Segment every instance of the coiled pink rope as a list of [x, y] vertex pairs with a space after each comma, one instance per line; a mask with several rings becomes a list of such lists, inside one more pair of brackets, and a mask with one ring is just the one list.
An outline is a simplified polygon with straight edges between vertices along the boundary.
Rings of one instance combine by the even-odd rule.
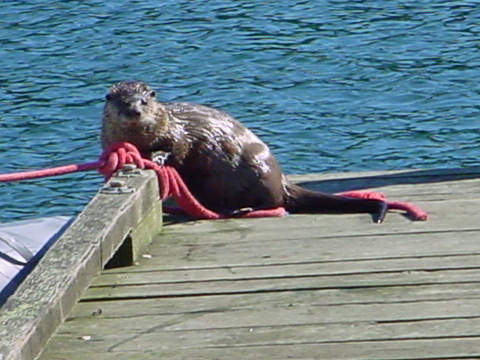
[[[97, 161], [80, 164], [75, 164], [46, 169], [6, 174], [0, 174], [0, 182], [7, 182], [53, 176], [82, 171], [97, 169], [108, 180], [114, 172], [122, 168], [126, 163], [132, 163], [141, 169], [151, 169], [156, 172], [159, 182], [159, 192], [162, 200], [172, 197], [186, 214], [198, 219], [220, 219], [226, 217], [202, 206], [191, 193], [176, 170], [169, 166], [161, 166], [143, 157], [135, 146], [126, 142], [118, 142], [105, 150]], [[337, 194], [345, 197], [381, 200], [386, 202], [389, 210], [392, 209], [405, 211], [414, 220], [427, 220], [427, 214], [419, 208], [409, 203], [387, 201], [383, 193], [364, 191], [350, 191]], [[271, 217], [283, 216], [287, 211], [282, 207], [277, 208], [251, 211], [237, 216], [242, 218]]]
[[[101, 155], [100, 160], [103, 161], [103, 165], [99, 167], [99, 172], [103, 174], [107, 180], [117, 170], [122, 168], [126, 163], [132, 163], [141, 169], [151, 169], [156, 172], [159, 182], [159, 188], [160, 196], [162, 200], [172, 197], [184, 212], [190, 216], [199, 219], [218, 219], [225, 218], [225, 216], [212, 211], [202, 206], [191, 193], [174, 167], [166, 166], [161, 166], [147, 159], [142, 158], [141, 154], [135, 146], [129, 143], [115, 143]], [[278, 208], [252, 211], [238, 216], [247, 218], [256, 217], [271, 217], [282, 216], [287, 213], [283, 207]]]

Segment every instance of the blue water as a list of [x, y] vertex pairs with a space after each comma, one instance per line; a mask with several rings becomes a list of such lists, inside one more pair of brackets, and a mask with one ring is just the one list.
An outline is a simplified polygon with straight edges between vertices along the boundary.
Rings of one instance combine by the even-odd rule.
[[[287, 173], [322, 172], [417, 168], [464, 167], [478, 165], [480, 150], [480, 7], [477, 1], [416, 0], [412, 1], [359, 0], [277, 1], [133, 1], [32, 1], [5, 1], [0, 8], [0, 173], [95, 160], [100, 152], [98, 136], [103, 98], [109, 86], [118, 80], [139, 79], [152, 84], [161, 100], [198, 102], [224, 109], [253, 129], [269, 144]], [[96, 173], [91, 172], [48, 179], [0, 185], [0, 222], [39, 216], [77, 213], [96, 191], [102, 180]]]

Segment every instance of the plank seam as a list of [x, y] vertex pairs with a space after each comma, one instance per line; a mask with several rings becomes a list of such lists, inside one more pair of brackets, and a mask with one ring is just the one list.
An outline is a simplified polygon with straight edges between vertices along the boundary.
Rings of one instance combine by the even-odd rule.
[[458, 284], [469, 284], [476, 285], [480, 284], [480, 281], [466, 281], [444, 282], [438, 281], [438, 282], [408, 283], [386, 284], [365, 285], [357, 286], [350, 285], [340, 286], [306, 287], [295, 288], [271, 289], [262, 289], [238, 291], [227, 291], [196, 293], [178, 293], [174, 294], [152, 295], [126, 296], [94, 297], [96, 298], [83, 297], [79, 302], [88, 302], [117, 301], [130, 300], [151, 299], [174, 298], [197, 297], [231, 295], [261, 294], [264, 293], [277, 293], [295, 291], [311, 291], [332, 290], [336, 289], [341, 290], [350, 290], [379, 288], [391, 288], [409, 286], [424, 286], [435, 285]]
[[430, 258], [470, 257], [480, 256], [480, 253], [474, 252], [467, 252], [469, 253], [445, 254], [426, 255], [414, 256], [398, 256], [394, 257], [348, 258], [336, 260], [307, 261], [295, 262], [277, 262], [257, 264], [234, 264], [226, 266], [225, 265], [217, 266], [189, 267], [172, 268], [145, 270], [137, 270], [133, 267], [129, 268], [128, 271], [114, 269], [102, 272], [99, 276], [112, 274], [115, 275], [130, 274], [134, 273], [138, 274], [142, 273], [165, 272], [176, 272], [202, 270], [209, 270], [224, 269], [229, 270], [237, 268], [255, 268], [277, 266], [309, 265], [322, 264], [347, 263], [349, 262], [356, 263], [378, 261], [402, 260]]

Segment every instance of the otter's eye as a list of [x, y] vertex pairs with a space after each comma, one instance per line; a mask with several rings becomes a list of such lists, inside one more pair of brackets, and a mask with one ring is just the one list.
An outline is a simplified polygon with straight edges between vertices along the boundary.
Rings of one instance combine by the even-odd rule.
[[112, 95], [111, 94], [107, 94], [105, 97], [106, 100], [108, 101], [112, 100]]
[[154, 98], [156, 94], [155, 91], [152, 90], [149, 94], [149, 96], [153, 98], [153, 96]]

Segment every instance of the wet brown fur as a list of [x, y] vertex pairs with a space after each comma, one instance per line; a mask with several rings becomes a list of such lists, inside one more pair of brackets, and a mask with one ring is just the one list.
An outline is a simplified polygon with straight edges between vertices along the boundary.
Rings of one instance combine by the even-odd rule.
[[220, 213], [229, 214], [244, 208], [261, 209], [285, 206], [289, 212], [327, 212], [331, 213], [354, 212], [382, 213], [382, 202], [371, 200], [356, 200], [310, 191], [289, 183], [283, 175], [277, 162], [267, 146], [248, 129], [229, 115], [219, 110], [201, 105], [186, 103], [160, 103], [155, 98], [155, 92], [144, 82], [121, 82], [113, 86], [107, 95], [104, 109], [101, 139], [104, 149], [114, 142], [125, 141], [134, 143], [145, 156], [149, 156], [158, 151], [170, 153], [165, 164], [176, 168], [194, 195], [205, 207]]

